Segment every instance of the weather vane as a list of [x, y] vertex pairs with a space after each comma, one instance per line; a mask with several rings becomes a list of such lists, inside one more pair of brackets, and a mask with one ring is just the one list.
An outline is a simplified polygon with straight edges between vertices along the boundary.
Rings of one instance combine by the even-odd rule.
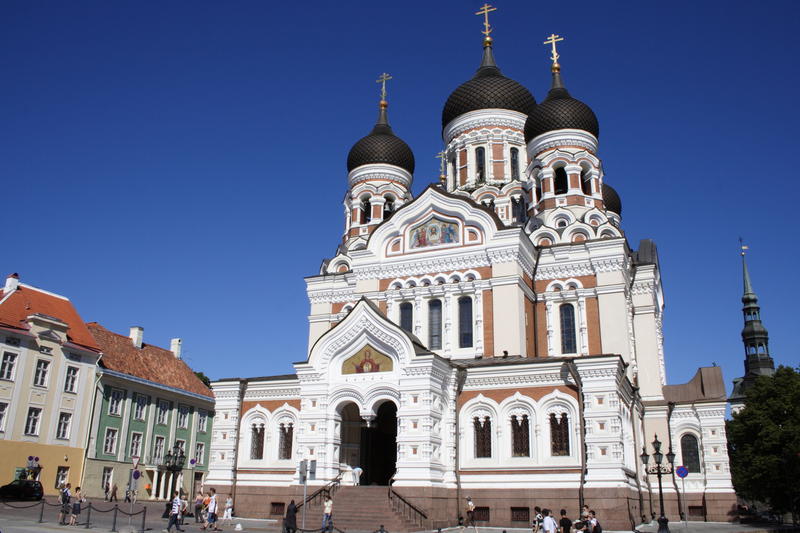
[[392, 79], [392, 76], [384, 72], [379, 77], [375, 82], [381, 84], [381, 100], [386, 102], [386, 81]]
[[484, 25], [485, 29], [481, 32], [485, 35], [485, 41], [491, 41], [490, 33], [493, 32], [489, 22], [489, 13], [498, 9], [493, 7], [487, 3], [485, 3], [478, 12], [474, 13], [477, 15], [484, 15]]
[[749, 246], [743, 244], [743, 240], [740, 236], [739, 238], [740, 248], [740, 252], [742, 256], [745, 256], [746, 255], [746, 251], [749, 250]]
[[553, 62], [552, 69], [556, 71], [560, 70], [560, 66], [558, 62], [560, 56], [557, 51], [556, 43], [564, 40], [564, 38], [556, 34], [551, 34], [543, 44], [547, 45], [548, 44], [552, 45], [552, 53], [551, 58]]

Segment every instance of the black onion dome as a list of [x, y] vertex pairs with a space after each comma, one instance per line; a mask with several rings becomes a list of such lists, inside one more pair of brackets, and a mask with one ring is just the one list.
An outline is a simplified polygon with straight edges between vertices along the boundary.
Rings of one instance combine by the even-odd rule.
[[599, 125], [596, 116], [589, 106], [571, 96], [561, 81], [560, 72], [556, 71], [553, 75], [553, 84], [546, 98], [530, 113], [525, 125], [524, 131], [526, 143], [546, 132], [564, 129], [576, 129], [585, 131], [599, 138]]
[[528, 115], [536, 106], [536, 102], [530, 91], [517, 82], [502, 75], [500, 69], [496, 66], [492, 51], [491, 43], [485, 43], [483, 61], [473, 78], [460, 85], [450, 95], [445, 104], [442, 114], [442, 124], [443, 128], [454, 119], [467, 112], [483, 109], [508, 109]]
[[609, 185], [603, 182], [601, 190], [602, 197], [606, 210], [611, 211], [621, 216], [622, 210], [622, 205], [620, 197], [616, 190]]
[[394, 134], [388, 123], [386, 108], [388, 104], [381, 102], [378, 121], [369, 135], [365, 136], [355, 143], [348, 154], [347, 163], [348, 172], [362, 165], [381, 163], [394, 165], [402, 168], [413, 174], [415, 167], [415, 161], [413, 153], [408, 145], [401, 139]]

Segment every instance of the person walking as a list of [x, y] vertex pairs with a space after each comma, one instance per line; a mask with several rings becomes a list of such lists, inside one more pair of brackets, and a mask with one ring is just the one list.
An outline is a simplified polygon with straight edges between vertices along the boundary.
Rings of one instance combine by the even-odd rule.
[[470, 496], [466, 496], [466, 504], [467, 526], [473, 526], [475, 529], [475, 521], [474, 516], [475, 506]]
[[212, 529], [212, 525], [214, 531], [219, 531], [217, 524], [217, 514], [218, 508], [216, 492], [215, 488], [211, 488], [208, 493], [207, 516], [207, 520], [205, 525], [200, 528], [203, 529]]
[[322, 525], [322, 529], [325, 531], [332, 531], [333, 527], [332, 516], [333, 503], [330, 496], [326, 496], [324, 503], [324, 511]]
[[287, 508], [286, 513], [284, 520], [284, 525], [285, 533], [295, 533], [297, 528], [296, 516], [297, 512], [297, 508], [294, 500], [291, 500]]
[[194, 513], [195, 523], [204, 523], [204, 520], [202, 516], [203, 512], [204, 502], [204, 498], [202, 493], [198, 492], [194, 501]]
[[596, 514], [594, 510], [589, 510], [589, 529], [590, 533], [602, 533], [603, 530], [602, 527], [597, 519]]
[[59, 525], [67, 525], [67, 517], [71, 515], [71, 507], [70, 503], [71, 497], [71, 485], [72, 484], [68, 483], [62, 487], [60, 497], [60, 501], [61, 505], [59, 515]]
[[80, 487], [76, 487], [74, 496], [75, 500], [72, 504], [71, 514], [70, 518], [69, 525], [76, 526], [79, 517], [81, 512], [81, 505], [85, 500], [82, 496]]
[[104, 501], [109, 501], [110, 493], [110, 485], [108, 481], [107, 480], [103, 487], [104, 489]]
[[560, 518], [559, 523], [560, 533], [571, 533], [572, 525], [572, 521], [567, 517], [567, 513], [565, 509], [561, 509], [560, 514]]
[[181, 499], [178, 491], [174, 491], [172, 503], [167, 528], [162, 531], [167, 533], [171, 533], [173, 525], [174, 525], [177, 531], [186, 531], [180, 528], [180, 515], [182, 504], [183, 503]]
[[111, 490], [111, 493], [109, 501], [118, 501], [117, 495], [118, 489], [118, 487], [116, 483], [114, 483]]
[[533, 533], [538, 533], [542, 528], [544, 518], [542, 510], [538, 505], [534, 507], [535, 514], [533, 526]]
[[231, 494], [229, 494], [226, 499], [222, 523], [223, 524], [227, 522], [229, 525], [232, 521], [233, 501]]
[[557, 533], [558, 526], [555, 520], [551, 515], [551, 511], [548, 509], [544, 509], [542, 513], [544, 517], [543, 520], [543, 526], [544, 533]]

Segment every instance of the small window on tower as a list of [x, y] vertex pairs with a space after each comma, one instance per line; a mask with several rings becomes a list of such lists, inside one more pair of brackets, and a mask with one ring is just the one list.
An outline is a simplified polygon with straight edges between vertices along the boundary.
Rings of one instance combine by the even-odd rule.
[[394, 198], [391, 196], [386, 196], [384, 205], [383, 210], [383, 219], [388, 219], [395, 210], [394, 205]]
[[404, 302], [400, 304], [400, 327], [409, 332], [413, 332], [413, 305], [409, 302]]
[[519, 166], [519, 148], [510, 148], [510, 157], [511, 175], [513, 180], [519, 180], [520, 175]]
[[568, 190], [568, 177], [566, 171], [564, 167], [560, 167], [555, 170], [554, 184], [555, 194], [558, 195], [566, 194]]
[[485, 148], [481, 147], [477, 147], [475, 151], [476, 165], [476, 178], [478, 182], [483, 182], [486, 178], [486, 163]]
[[582, 191], [585, 195], [592, 195], [592, 186], [590, 173], [588, 168], [584, 168], [581, 173], [580, 178], [581, 183]]
[[371, 209], [369, 197], [363, 197], [361, 200], [361, 207], [360, 205], [361, 213], [361, 223], [364, 224], [371, 222]]

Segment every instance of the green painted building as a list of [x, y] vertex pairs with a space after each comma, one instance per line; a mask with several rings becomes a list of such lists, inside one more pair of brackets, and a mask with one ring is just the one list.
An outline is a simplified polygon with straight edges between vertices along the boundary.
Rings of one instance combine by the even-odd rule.
[[143, 343], [143, 328], [131, 328], [130, 337], [116, 334], [96, 323], [89, 323], [89, 329], [103, 352], [99, 365], [101, 369], [94, 406], [91, 414], [92, 422], [83, 483], [84, 493], [90, 497], [104, 497], [106, 485], [122, 499], [129, 486], [135, 489], [139, 500], [169, 498], [172, 490], [179, 489], [190, 496], [202, 488], [208, 470], [214, 403], [213, 393], [181, 358], [179, 339], [173, 339], [170, 350]]

